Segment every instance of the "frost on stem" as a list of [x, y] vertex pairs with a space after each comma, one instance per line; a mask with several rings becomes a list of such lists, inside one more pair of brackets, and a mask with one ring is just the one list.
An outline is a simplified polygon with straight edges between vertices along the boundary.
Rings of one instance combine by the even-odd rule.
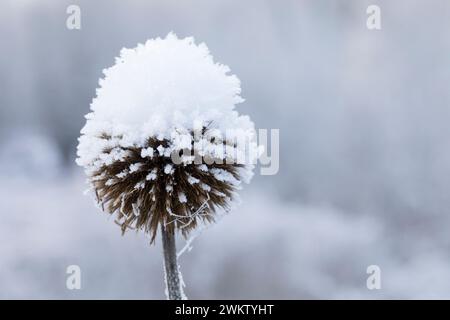
[[182, 278], [177, 260], [175, 237], [174, 233], [169, 231], [163, 226], [161, 226], [161, 230], [163, 247], [164, 263], [165, 275], [166, 291], [166, 295], [169, 300], [181, 300], [186, 299], [183, 290], [183, 285]]

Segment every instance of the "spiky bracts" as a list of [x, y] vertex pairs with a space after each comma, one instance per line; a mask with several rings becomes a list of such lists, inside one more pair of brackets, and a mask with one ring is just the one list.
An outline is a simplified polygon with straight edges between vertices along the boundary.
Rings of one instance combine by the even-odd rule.
[[[217, 209], [227, 209], [241, 181], [240, 169], [244, 167], [242, 164], [232, 163], [231, 151], [235, 150], [235, 144], [225, 141], [213, 141], [208, 143], [214, 146], [222, 146], [225, 151], [219, 156], [215, 153], [199, 151], [195, 143], [194, 134], [190, 132], [190, 149], [186, 149], [186, 134], [183, 138], [185, 142], [183, 149], [174, 143], [174, 139], [160, 139], [151, 136], [140, 146], [135, 145], [126, 147], [120, 145], [121, 137], [112, 137], [104, 133], [98, 138], [106, 140], [104, 145], [108, 145], [93, 163], [95, 169], [91, 171], [90, 179], [98, 201], [103, 210], [111, 214], [117, 214], [116, 222], [121, 226], [123, 233], [128, 229], [143, 230], [149, 234], [153, 243], [161, 223], [170, 232], [179, 229], [185, 236], [198, 225], [199, 221], [212, 222]], [[181, 163], [174, 163], [174, 156], [178, 156]]]

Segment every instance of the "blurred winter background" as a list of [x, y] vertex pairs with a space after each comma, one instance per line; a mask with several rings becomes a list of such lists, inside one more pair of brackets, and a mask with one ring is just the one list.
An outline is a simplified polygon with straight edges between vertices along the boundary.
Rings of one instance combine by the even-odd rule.
[[[77, 139], [103, 68], [111, 66], [120, 49], [174, 31], [180, 36], [194, 36], [198, 42], [206, 41], [216, 60], [227, 64], [240, 77], [246, 102], [239, 107], [240, 112], [250, 114], [259, 128], [280, 128], [281, 141], [281, 166], [277, 176], [257, 176], [242, 194], [243, 205], [195, 239], [193, 250], [180, 258], [188, 297], [201, 299], [228, 298], [450, 298], [450, 89], [450, 2], [446, 0], [346, 1], [318, 0], [181, 1], [57, 0], [1, 0], [0, 11], [0, 298], [116, 298], [163, 299], [161, 246], [150, 247], [145, 236], [130, 233], [122, 238], [117, 226], [93, 205], [92, 199], [82, 194], [86, 187], [82, 170], [74, 165]], [[382, 31], [371, 31], [366, 28], [366, 8], [370, 3], [381, 6]], [[78, 264], [82, 271], [82, 290], [66, 290], [66, 266]], [[382, 290], [366, 289], [366, 267], [372, 264], [381, 266]], [[81, 6], [81, 30], [66, 29], [66, 7], [72, 3]]]

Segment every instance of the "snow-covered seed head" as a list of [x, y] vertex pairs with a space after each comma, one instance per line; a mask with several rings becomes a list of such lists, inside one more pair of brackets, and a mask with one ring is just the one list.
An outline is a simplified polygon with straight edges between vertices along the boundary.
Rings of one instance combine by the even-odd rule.
[[[234, 109], [236, 104], [243, 101], [240, 95], [240, 83], [236, 76], [229, 74], [229, 67], [214, 62], [205, 44], [196, 45], [192, 38], [179, 39], [172, 33], [164, 39], [151, 40], [133, 49], [123, 49], [114, 66], [104, 71], [105, 77], [99, 81], [100, 86], [94, 99], [79, 141], [77, 163], [84, 167], [97, 199], [103, 210], [116, 215], [116, 221], [124, 232], [128, 229], [145, 230], [154, 241], [159, 226], [163, 224], [169, 231], [180, 230], [185, 236], [202, 221], [211, 222], [218, 210], [228, 209], [242, 181], [249, 183], [258, 151], [255, 139], [254, 125], [248, 117], [239, 115]], [[245, 161], [235, 161], [239, 155], [246, 155]]]

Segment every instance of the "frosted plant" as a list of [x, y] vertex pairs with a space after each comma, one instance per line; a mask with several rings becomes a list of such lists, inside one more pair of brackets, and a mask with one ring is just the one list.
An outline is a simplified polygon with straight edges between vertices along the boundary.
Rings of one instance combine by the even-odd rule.
[[150, 236], [150, 243], [154, 243], [157, 232], [161, 231], [164, 252], [166, 285], [169, 299], [180, 299], [184, 297], [178, 268], [175, 244], [175, 236], [178, 231], [185, 237], [202, 222], [212, 222], [218, 213], [228, 210], [242, 181], [249, 182], [258, 153], [253, 122], [246, 116], [239, 115], [234, 106], [242, 101], [239, 79], [230, 73], [229, 67], [214, 62], [205, 44], [195, 45], [193, 38], [178, 39], [172, 32], [165, 39], [157, 38], [138, 45], [135, 49], [123, 49], [112, 67], [104, 70], [104, 78], [99, 80], [99, 85], [79, 141], [77, 163], [84, 167], [97, 201], [103, 210], [115, 216], [115, 220], [121, 227], [123, 233], [129, 229], [142, 230]]

